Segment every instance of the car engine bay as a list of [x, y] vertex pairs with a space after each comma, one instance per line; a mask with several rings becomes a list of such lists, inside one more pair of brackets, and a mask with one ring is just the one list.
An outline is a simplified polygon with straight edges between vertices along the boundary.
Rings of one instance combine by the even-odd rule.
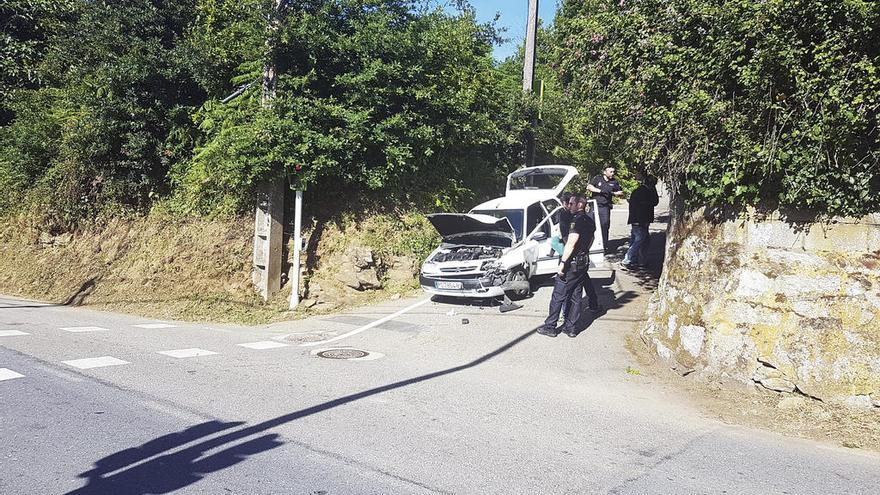
[[435, 254], [431, 261], [436, 262], [461, 261], [486, 260], [501, 258], [503, 248], [488, 246], [456, 245], [454, 246], [445, 247]]

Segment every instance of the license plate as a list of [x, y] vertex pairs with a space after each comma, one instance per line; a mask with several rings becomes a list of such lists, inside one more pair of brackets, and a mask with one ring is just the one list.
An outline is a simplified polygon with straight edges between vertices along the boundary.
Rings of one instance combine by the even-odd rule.
[[463, 285], [462, 282], [452, 281], [435, 281], [435, 287], [439, 289], [462, 289]]

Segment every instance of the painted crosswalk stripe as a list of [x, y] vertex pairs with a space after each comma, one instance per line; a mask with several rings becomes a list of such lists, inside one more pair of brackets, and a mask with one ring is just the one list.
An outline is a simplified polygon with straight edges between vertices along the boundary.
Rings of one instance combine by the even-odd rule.
[[15, 336], [29, 335], [28, 333], [16, 330], [0, 330], [0, 337]]
[[145, 329], [154, 329], [175, 328], [176, 325], [164, 323], [148, 323], [146, 324], [138, 324], [132, 325], [135, 327]]
[[24, 377], [25, 376], [9, 369], [5, 368], [0, 368], [0, 381], [3, 381], [18, 378]]
[[158, 353], [164, 355], [176, 358], [186, 358], [204, 356], [218, 354], [218, 353], [212, 351], [196, 348], [189, 348], [187, 349], [183, 349], [163, 351], [159, 351]]
[[109, 329], [104, 327], [92, 326], [80, 326], [76, 327], [61, 327], [61, 330], [74, 333], [88, 332], [103, 331], [109, 331]]
[[236, 344], [239, 346], [251, 349], [261, 350], [266, 349], [271, 349], [275, 348], [288, 347], [288, 345], [280, 342], [270, 341], [259, 341], [257, 342], [246, 343]]
[[122, 360], [109, 356], [101, 356], [103, 357], [88, 358], [66, 361], [62, 361], [62, 363], [80, 369], [87, 369], [110, 366], [115, 366], [129, 364], [127, 361]]

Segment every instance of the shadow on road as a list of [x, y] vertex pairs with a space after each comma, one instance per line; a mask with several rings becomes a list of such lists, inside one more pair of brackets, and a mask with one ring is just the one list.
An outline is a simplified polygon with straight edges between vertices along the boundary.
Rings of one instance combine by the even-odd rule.
[[[302, 418], [368, 397], [458, 372], [477, 366], [507, 351], [531, 336], [538, 329], [532, 329], [493, 351], [467, 363], [349, 395], [210, 438], [175, 452], [171, 451], [186, 444], [245, 424], [241, 422], [210, 421], [193, 426], [182, 431], [156, 438], [138, 447], [123, 450], [96, 461], [93, 469], [78, 475], [88, 480], [85, 486], [67, 493], [67, 495], [141, 495], [170, 493], [197, 482], [210, 474], [240, 463], [250, 456], [273, 449], [283, 444], [279, 434], [262, 434], [271, 429]], [[227, 448], [206, 457], [201, 457], [208, 451], [227, 446]]]

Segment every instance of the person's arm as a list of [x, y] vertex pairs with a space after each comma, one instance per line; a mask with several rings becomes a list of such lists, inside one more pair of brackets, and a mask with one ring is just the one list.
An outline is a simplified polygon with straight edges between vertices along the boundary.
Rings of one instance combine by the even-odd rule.
[[589, 181], [586, 186], [587, 190], [594, 193], [602, 193], [601, 189], [597, 187], [594, 183], [595, 181], [596, 183], [596, 177], [595, 177]]
[[561, 276], [564, 274], [573, 254], [573, 252], [579, 238], [579, 234], [575, 232], [570, 232], [561, 257], [558, 269], [557, 274]]
[[624, 192], [618, 182], [615, 182], [616, 185], [613, 187], [612, 191], [612, 195], [620, 197], [624, 195]]

